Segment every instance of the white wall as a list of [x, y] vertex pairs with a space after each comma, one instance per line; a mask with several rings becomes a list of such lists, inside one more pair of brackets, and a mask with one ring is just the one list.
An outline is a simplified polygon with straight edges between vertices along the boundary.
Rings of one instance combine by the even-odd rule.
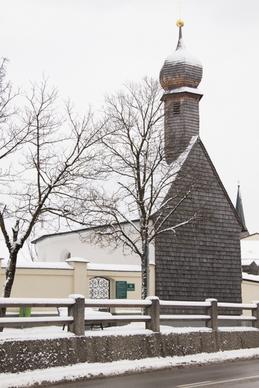
[[103, 247], [97, 244], [84, 241], [82, 239], [78, 233], [70, 233], [72, 234], [59, 235], [48, 237], [36, 244], [36, 249], [39, 261], [64, 261], [65, 259], [64, 252], [69, 251], [72, 257], [81, 257], [87, 259], [91, 262], [95, 263], [120, 264], [139, 264], [139, 260], [137, 255], [131, 252], [124, 253], [121, 246], [115, 249], [112, 247]]
[[[87, 259], [92, 263], [115, 264], [140, 265], [140, 261], [139, 256], [126, 247], [123, 247], [121, 243], [115, 248], [113, 244], [106, 243], [101, 245], [89, 237], [91, 237], [89, 232], [74, 232], [66, 234], [55, 235], [45, 238], [36, 243], [37, 260], [42, 261], [63, 261], [67, 258], [66, 253], [70, 253], [72, 257], [81, 257]], [[154, 246], [150, 245], [150, 262], [154, 264]]]

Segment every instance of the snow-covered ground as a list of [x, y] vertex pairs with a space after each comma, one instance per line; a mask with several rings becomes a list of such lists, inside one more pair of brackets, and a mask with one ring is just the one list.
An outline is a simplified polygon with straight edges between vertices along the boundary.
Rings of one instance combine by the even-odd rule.
[[64, 367], [57, 367], [45, 369], [30, 371], [14, 374], [0, 374], [1, 388], [9, 388], [28, 387], [36, 384], [40, 385], [44, 383], [54, 383], [105, 376], [114, 376], [131, 372], [141, 372], [190, 365], [199, 365], [216, 362], [221, 362], [229, 360], [254, 358], [259, 356], [259, 348], [247, 349], [228, 351], [213, 353], [202, 353], [193, 355], [158, 358], [149, 358], [138, 360], [127, 360], [104, 363], [82, 363]]
[[[16, 340], [45, 339], [49, 339], [74, 336], [74, 334], [61, 329], [63, 327], [53, 326], [49, 326], [45, 327], [39, 327], [19, 329], [5, 329], [0, 335], [0, 341], [13, 340], [18, 339]], [[145, 329], [145, 323], [137, 322], [128, 324], [129, 325], [108, 327], [103, 330], [97, 327], [92, 330], [85, 330], [85, 336], [107, 336], [130, 335], [135, 335], [139, 334], [144, 335], [151, 335], [153, 331]], [[161, 333], [165, 334], [176, 333], [201, 332], [210, 332], [211, 329], [204, 327], [176, 327], [161, 325]], [[258, 329], [250, 327], [223, 327], [218, 330], [225, 331], [257, 331]]]

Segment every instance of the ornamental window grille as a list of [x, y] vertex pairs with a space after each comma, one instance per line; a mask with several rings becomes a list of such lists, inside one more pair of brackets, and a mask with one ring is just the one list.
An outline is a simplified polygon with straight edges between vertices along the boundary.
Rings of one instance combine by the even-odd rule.
[[89, 295], [91, 299], [109, 299], [110, 297], [110, 282], [108, 279], [100, 277], [96, 277], [89, 280]]

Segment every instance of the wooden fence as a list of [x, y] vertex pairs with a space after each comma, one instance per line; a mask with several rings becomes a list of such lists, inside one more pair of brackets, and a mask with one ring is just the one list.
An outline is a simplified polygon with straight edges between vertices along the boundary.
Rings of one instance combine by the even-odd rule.
[[[69, 330], [78, 335], [85, 335], [85, 324], [110, 323], [121, 324], [135, 322], [145, 322], [146, 328], [156, 332], [160, 332], [160, 323], [164, 321], [192, 322], [195, 321], [204, 322], [206, 326], [217, 331], [221, 321], [229, 322], [234, 321], [252, 322], [252, 327], [259, 328], [259, 303], [244, 304], [238, 303], [221, 303], [214, 299], [208, 299], [201, 302], [179, 301], [168, 301], [160, 300], [156, 297], [150, 297], [144, 300], [130, 300], [110, 299], [100, 300], [86, 299], [80, 295], [73, 295], [68, 298], [62, 299], [24, 298], [0, 298], [0, 309], [7, 309], [7, 313], [5, 317], [0, 317], [0, 327], [6, 328], [11, 327], [26, 327], [58, 325], [68, 325]], [[36, 308], [67, 308], [67, 315], [63, 316], [54, 316], [49, 314], [45, 316], [15, 317], [9, 315], [8, 308], [15, 308], [21, 308], [25, 307]], [[101, 316], [91, 315], [91, 310], [88, 308], [105, 308], [109, 309], [114, 308], [137, 308], [142, 312], [138, 314], [126, 314]], [[184, 310], [185, 314], [161, 314], [162, 308]], [[194, 313], [195, 309], [203, 310], [204, 314]], [[244, 315], [243, 310], [250, 310], [251, 315]], [[225, 312], [224, 316], [218, 314], [218, 309]], [[240, 314], [233, 315], [233, 311], [240, 311]]]

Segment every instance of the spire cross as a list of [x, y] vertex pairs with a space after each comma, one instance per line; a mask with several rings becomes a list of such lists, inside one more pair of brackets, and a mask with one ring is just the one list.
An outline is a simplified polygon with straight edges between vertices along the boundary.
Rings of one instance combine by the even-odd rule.
[[183, 47], [182, 38], [182, 28], [184, 25], [184, 21], [182, 19], [178, 19], [176, 23], [176, 24], [179, 29], [179, 36], [176, 50], [182, 47]]

